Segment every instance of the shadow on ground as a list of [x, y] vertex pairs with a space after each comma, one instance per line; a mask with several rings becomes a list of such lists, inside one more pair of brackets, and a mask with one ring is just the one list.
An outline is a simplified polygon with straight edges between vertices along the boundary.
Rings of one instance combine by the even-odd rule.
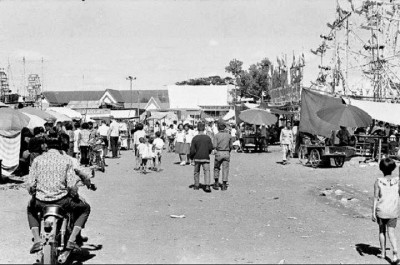
[[[372, 255], [378, 257], [378, 256], [381, 252], [380, 248], [366, 244], [365, 244], [360, 243], [355, 245], [356, 247], [356, 251], [361, 255], [359, 256]], [[390, 264], [392, 264], [392, 262], [389, 257], [385, 257], [385, 260]]]
[[101, 245], [88, 244], [83, 247], [82, 247], [80, 251], [72, 253], [74, 254], [70, 256], [68, 261], [67, 264], [81, 265], [85, 262], [95, 257], [97, 255], [90, 252], [95, 251], [101, 250], [103, 246]]

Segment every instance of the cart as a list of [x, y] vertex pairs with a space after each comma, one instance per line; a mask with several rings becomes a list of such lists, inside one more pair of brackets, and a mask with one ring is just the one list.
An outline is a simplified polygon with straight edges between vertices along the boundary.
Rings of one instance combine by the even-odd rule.
[[331, 159], [333, 159], [336, 167], [342, 167], [344, 164], [346, 158], [345, 147], [330, 146], [320, 145], [306, 145], [304, 144], [300, 146], [298, 157], [301, 163], [305, 165], [309, 165], [315, 168], [322, 165], [330, 165]]

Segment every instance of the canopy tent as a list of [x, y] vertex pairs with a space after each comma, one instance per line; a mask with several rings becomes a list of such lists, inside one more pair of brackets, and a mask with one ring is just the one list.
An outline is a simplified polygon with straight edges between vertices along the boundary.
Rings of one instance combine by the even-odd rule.
[[46, 112], [50, 114], [56, 118], [56, 122], [72, 121], [73, 120], [69, 117], [65, 115], [58, 112], [52, 110], [46, 109]]
[[229, 110], [229, 111], [222, 119], [226, 121], [231, 119], [235, 117], [235, 111], [232, 109]]
[[369, 114], [372, 118], [378, 120], [393, 124], [400, 125], [400, 116], [398, 115], [400, 112], [400, 104], [392, 103], [375, 102], [351, 99], [349, 101], [350, 105], [355, 106], [363, 110]]
[[28, 116], [30, 118], [29, 122], [26, 128], [33, 129], [36, 127], [44, 127], [44, 125], [47, 121], [39, 117], [28, 113], [24, 113], [24, 115]]
[[10, 108], [0, 108], [0, 160], [2, 160], [1, 167], [2, 175], [10, 176], [13, 171], [18, 167], [19, 161], [20, 142], [21, 132], [22, 128], [27, 126], [29, 122], [30, 118], [26, 115], [14, 109]]
[[312, 91], [308, 89], [303, 89], [301, 96], [301, 104], [300, 119], [299, 132], [305, 132], [310, 133], [314, 135], [320, 135], [326, 137], [330, 137], [332, 130], [337, 130], [337, 125], [333, 125], [319, 118], [316, 113], [321, 109], [340, 104], [343, 104], [341, 98], [335, 98], [331, 96], [324, 95], [317, 92]]
[[31, 107], [25, 107], [21, 109], [19, 109], [22, 113], [33, 115], [41, 118], [47, 121], [56, 121], [56, 118], [52, 115], [45, 111], [37, 108]]
[[47, 108], [46, 111], [49, 110], [62, 114], [72, 119], [82, 119], [82, 114], [76, 111], [71, 109], [72, 108], [64, 107], [49, 107], [51, 108]]

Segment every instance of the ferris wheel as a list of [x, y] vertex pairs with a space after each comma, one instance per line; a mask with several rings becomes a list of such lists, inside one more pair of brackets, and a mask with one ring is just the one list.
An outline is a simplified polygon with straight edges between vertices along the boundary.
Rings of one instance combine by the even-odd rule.
[[331, 91], [347, 95], [355, 95], [369, 97], [377, 101], [388, 100], [400, 100], [400, 40], [399, 36], [400, 30], [400, 2], [391, 0], [371, 1], [342, 0], [341, 2], [337, 1], [336, 18], [333, 23], [327, 23], [329, 34], [321, 36], [323, 43], [328, 49], [323, 53], [318, 54], [325, 60], [326, 66], [320, 66], [320, 77], [324, 77], [325, 84], [320, 82], [319, 84], [331, 86]]

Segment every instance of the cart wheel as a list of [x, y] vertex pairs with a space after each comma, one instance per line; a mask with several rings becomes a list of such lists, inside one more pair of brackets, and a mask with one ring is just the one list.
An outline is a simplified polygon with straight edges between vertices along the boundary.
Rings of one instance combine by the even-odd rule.
[[298, 152], [298, 158], [301, 164], [305, 165], [308, 161], [308, 159], [307, 148], [305, 146], [301, 146]]
[[320, 155], [317, 149], [312, 149], [310, 153], [310, 162], [313, 168], [319, 167], [317, 166], [319, 165], [321, 160], [320, 159]]
[[343, 157], [335, 157], [334, 160], [336, 166], [339, 167], [343, 167], [345, 160], [345, 158]]

